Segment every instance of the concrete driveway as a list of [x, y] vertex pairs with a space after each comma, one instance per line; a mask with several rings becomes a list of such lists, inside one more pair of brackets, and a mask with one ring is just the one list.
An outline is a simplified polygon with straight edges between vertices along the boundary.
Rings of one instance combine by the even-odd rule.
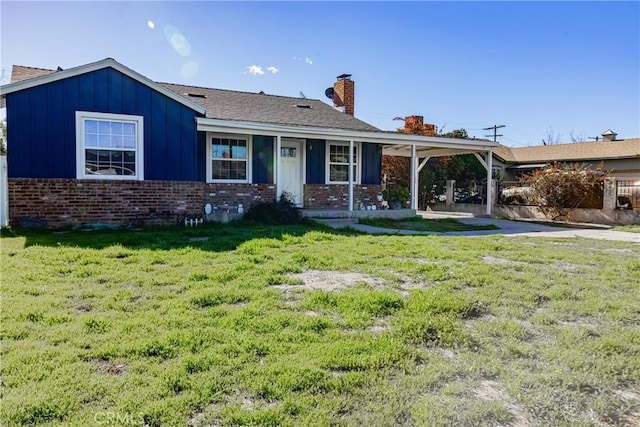
[[496, 235], [549, 237], [564, 238], [579, 237], [604, 240], [624, 241], [636, 243], [640, 243], [640, 234], [620, 231], [614, 231], [604, 227], [590, 225], [565, 227], [545, 225], [528, 221], [520, 221], [480, 217], [474, 217], [468, 214], [440, 212], [418, 212], [419, 215], [426, 219], [432, 219], [453, 218], [465, 224], [482, 225], [492, 224], [500, 229], [447, 232], [424, 232], [412, 230], [402, 230], [376, 227], [359, 223], [353, 219], [318, 219], [317, 221], [333, 228], [350, 228], [370, 234], [423, 235], [474, 236]]

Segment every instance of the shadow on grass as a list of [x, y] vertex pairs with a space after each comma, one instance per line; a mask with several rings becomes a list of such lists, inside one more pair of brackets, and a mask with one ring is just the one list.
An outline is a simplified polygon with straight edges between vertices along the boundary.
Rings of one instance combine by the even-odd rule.
[[300, 237], [310, 232], [320, 232], [337, 235], [358, 235], [363, 234], [352, 230], [336, 230], [317, 223], [307, 223], [295, 225], [276, 225], [270, 226], [237, 222], [227, 224], [209, 223], [187, 228], [180, 226], [154, 227], [130, 229], [126, 228], [91, 230], [33, 230], [21, 228], [2, 228], [2, 238], [25, 237], [25, 246], [73, 247], [99, 249], [117, 245], [132, 249], [167, 250], [186, 248], [196, 248], [207, 251], [218, 252], [232, 251], [245, 242], [255, 239], [267, 238], [281, 240], [286, 236]]

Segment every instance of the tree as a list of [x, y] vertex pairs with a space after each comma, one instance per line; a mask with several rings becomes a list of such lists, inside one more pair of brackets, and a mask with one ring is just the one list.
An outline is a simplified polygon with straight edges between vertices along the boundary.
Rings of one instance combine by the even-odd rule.
[[556, 132], [554, 132], [553, 128], [551, 126], [547, 128], [545, 136], [542, 140], [543, 145], [557, 145], [562, 143], [562, 138], [560, 134]]
[[6, 155], [7, 153], [7, 124], [6, 120], [2, 120], [1, 122], [0, 120], [0, 155]]
[[530, 190], [530, 197], [534, 203], [538, 205], [545, 216], [553, 220], [564, 218], [568, 218], [569, 214], [590, 199], [597, 199], [602, 200], [603, 182], [608, 173], [603, 171], [601, 163], [594, 171], [588, 165], [570, 164], [555, 164], [549, 165], [524, 179], [525, 184]]

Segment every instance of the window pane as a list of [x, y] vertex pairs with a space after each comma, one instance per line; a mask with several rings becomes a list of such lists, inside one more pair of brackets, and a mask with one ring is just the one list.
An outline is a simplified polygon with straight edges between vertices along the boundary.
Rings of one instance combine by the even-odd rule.
[[111, 147], [114, 148], [123, 148], [123, 137], [120, 135], [112, 135], [111, 140]]
[[123, 139], [123, 147], [132, 149], [136, 148], [136, 139], [135, 137], [125, 136]]
[[111, 134], [114, 135], [122, 135], [123, 129], [122, 122], [111, 122]]
[[130, 136], [135, 136], [136, 134], [136, 124], [132, 123], [123, 123], [123, 135]]
[[246, 161], [212, 160], [212, 179], [231, 180], [246, 180], [247, 173], [246, 172]]
[[98, 138], [97, 134], [88, 134], [86, 135], [85, 136], [85, 147], [97, 147], [98, 145]]
[[232, 153], [231, 158], [236, 159], [246, 159], [246, 147], [242, 146], [236, 146], [232, 147]]
[[281, 150], [281, 157], [295, 158], [297, 154], [296, 151], [297, 151], [295, 147], [282, 147]]
[[229, 175], [228, 170], [228, 162], [217, 160], [212, 160], [212, 179], [228, 179]]
[[99, 135], [98, 138], [98, 146], [104, 148], [110, 148], [111, 144], [111, 139], [109, 135]]
[[341, 181], [345, 182], [348, 181], [348, 165], [330, 165], [330, 181]]
[[97, 121], [93, 120], [85, 120], [85, 133], [97, 133], [98, 127]]
[[110, 159], [112, 163], [122, 163], [124, 158], [123, 153], [122, 151], [115, 151], [111, 150], [113, 151], [109, 151], [110, 157]]
[[111, 123], [107, 121], [99, 121], [98, 124], [98, 133], [103, 134], [109, 135], [110, 133], [111, 127]]

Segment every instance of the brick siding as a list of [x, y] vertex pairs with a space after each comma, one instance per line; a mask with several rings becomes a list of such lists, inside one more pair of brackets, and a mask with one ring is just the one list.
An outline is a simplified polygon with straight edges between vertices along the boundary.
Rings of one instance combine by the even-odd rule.
[[47, 227], [55, 228], [93, 223], [126, 225], [133, 221], [139, 221], [148, 224], [166, 225], [173, 224], [183, 215], [202, 215], [205, 203], [211, 203], [214, 208], [225, 207], [237, 212], [238, 204], [242, 204], [245, 210], [260, 201], [270, 201], [275, 199], [275, 186], [266, 184], [208, 184], [199, 182], [177, 181], [127, 181], [105, 180], [42, 179], [12, 178], [8, 181], [9, 210], [10, 223], [17, 224], [20, 218], [31, 217], [47, 220]]
[[[305, 184], [304, 189], [304, 208], [313, 209], [348, 209], [348, 185]], [[380, 202], [377, 201], [377, 196], [382, 190], [382, 185], [354, 185], [354, 209], [358, 209], [361, 202], [366, 206], [374, 204], [380, 209]]]

